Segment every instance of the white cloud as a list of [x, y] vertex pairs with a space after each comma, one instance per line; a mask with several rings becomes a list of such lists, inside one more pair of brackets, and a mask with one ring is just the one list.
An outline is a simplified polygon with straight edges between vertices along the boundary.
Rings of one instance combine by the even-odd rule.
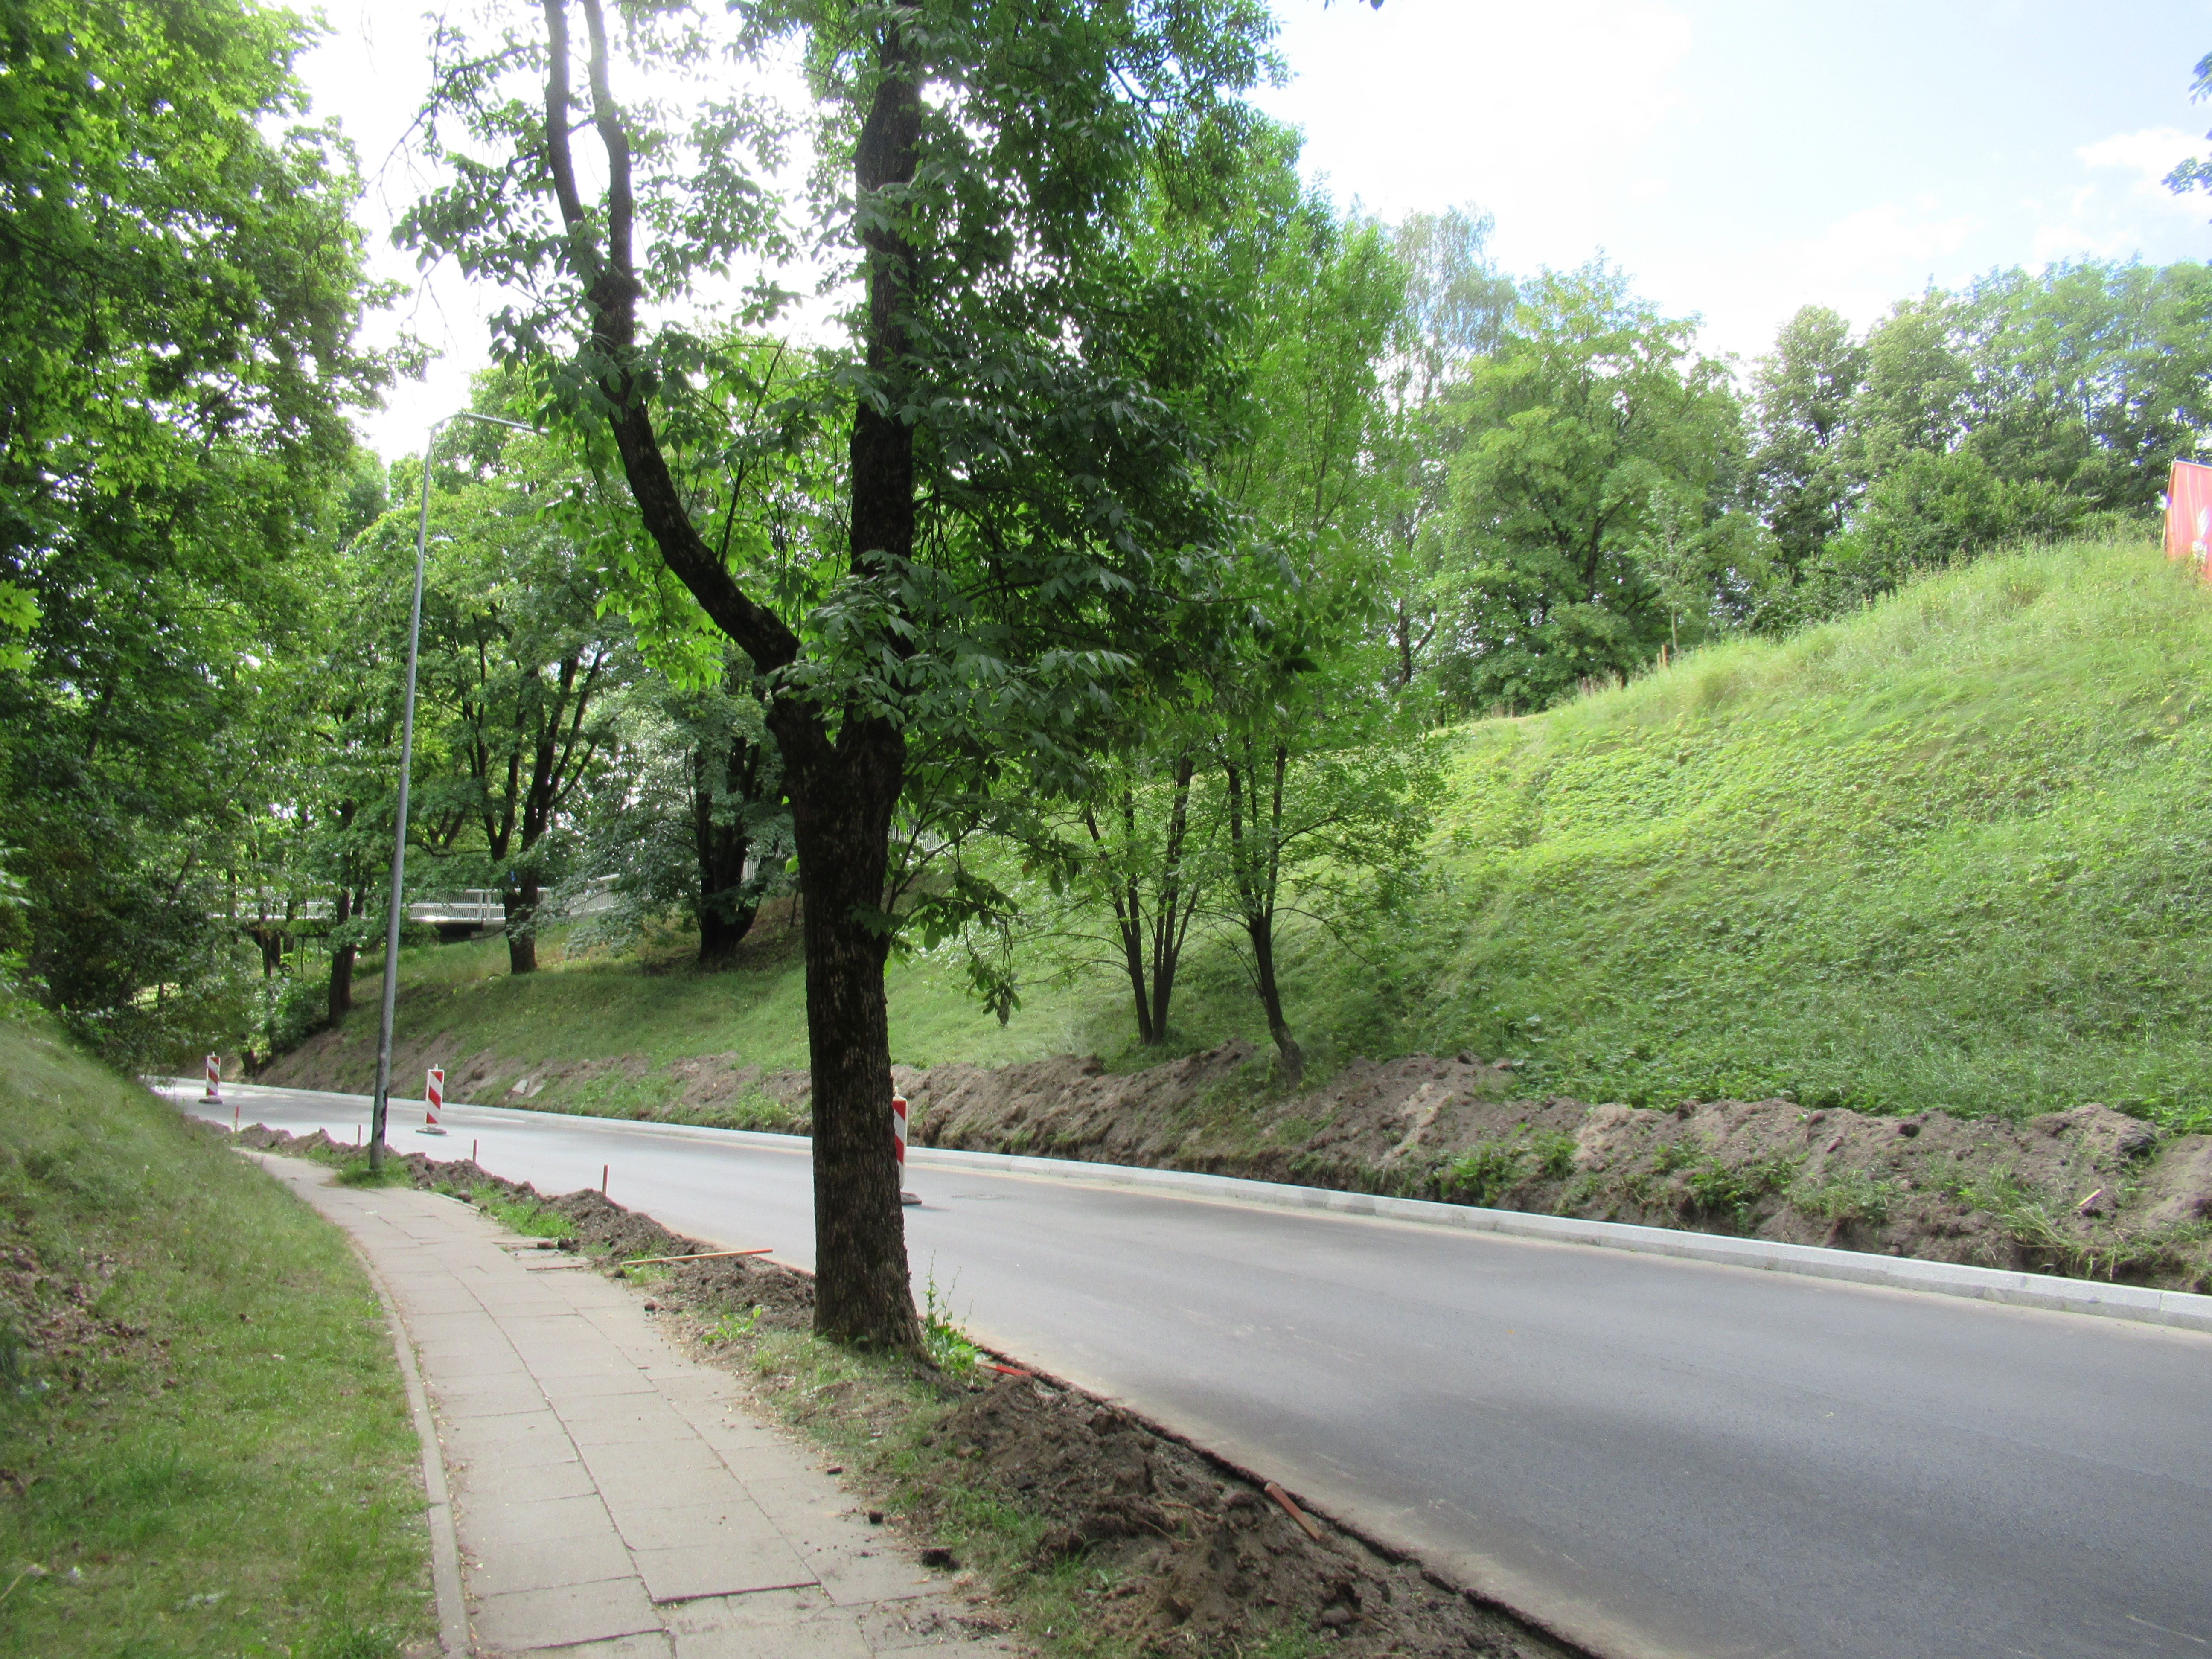
[[1306, 164], [1384, 218], [1470, 201], [1497, 216], [1500, 251], [1509, 261], [1544, 262], [1561, 243], [1592, 246], [1602, 239], [1614, 203], [1650, 195], [1649, 169], [1629, 174], [1623, 163], [1669, 118], [1690, 118], [1676, 73], [1692, 46], [1689, 20], [1659, 0], [1559, 0], [1538, 7], [1514, 0], [1393, 0], [1379, 12], [1358, 5], [1302, 5], [1285, 21], [1280, 46], [1300, 75], [1289, 87], [1262, 94], [1261, 106], [1307, 133]]
[[2029, 243], [2032, 259], [2038, 263], [2082, 258], [2123, 259], [2142, 252], [2154, 258], [2180, 234], [2195, 228], [2208, 215], [2202, 195], [2177, 195], [2166, 187], [2164, 179], [2185, 158], [2204, 152], [2205, 140], [2178, 128], [2163, 126], [2112, 135], [2076, 147], [2075, 154], [2087, 173], [2085, 180], [2066, 193], [2062, 205], [2032, 199], [2026, 204], [2037, 219]]
[[1897, 299], [1918, 291], [1931, 276], [1951, 262], [1983, 227], [1972, 214], [1948, 212], [1938, 200], [1924, 198], [1915, 202], [1884, 202], [1842, 216], [1814, 234], [1742, 249], [1729, 260], [1702, 264], [1676, 278], [1684, 286], [1694, 282], [1707, 324], [1701, 343], [1709, 352], [1733, 352], [1748, 359], [1766, 352], [1781, 325], [1802, 306], [1817, 304], [1833, 309], [1861, 328], [1886, 312]]
[[2076, 155], [2090, 168], [2128, 170], [2139, 175], [2135, 187], [2138, 192], [2156, 197], [2168, 196], [2162, 180], [2183, 158], [2203, 153], [2206, 142], [2197, 135], [2170, 127], [2157, 127], [2130, 133], [2117, 134], [2077, 147]]

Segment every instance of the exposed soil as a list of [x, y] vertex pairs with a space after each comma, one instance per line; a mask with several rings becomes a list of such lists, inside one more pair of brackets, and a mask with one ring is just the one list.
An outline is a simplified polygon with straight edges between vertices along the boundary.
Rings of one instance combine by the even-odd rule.
[[1304, 1511], [1319, 1537], [1310, 1536], [1257, 1480], [1107, 1402], [1044, 1377], [1004, 1374], [939, 1419], [933, 1439], [937, 1449], [974, 1463], [1008, 1499], [1050, 1517], [1036, 1553], [1041, 1568], [1073, 1556], [1103, 1569], [1111, 1582], [1093, 1614], [1097, 1627], [1129, 1638], [1142, 1652], [1180, 1655], [1237, 1651], [1286, 1621], [1334, 1638], [1329, 1650], [1348, 1656], [1559, 1656], [1578, 1652], [1326, 1517]]
[[1512, 1072], [1464, 1055], [1354, 1062], [1322, 1088], [1286, 1097], [1263, 1092], [1264, 1057], [1240, 1041], [1142, 1072], [1121, 1075], [1075, 1055], [994, 1070], [954, 1065], [897, 1073], [915, 1111], [910, 1133], [921, 1144], [1161, 1167], [1868, 1250], [1936, 1260], [2212, 1291], [2212, 1136], [2165, 1137], [2148, 1124], [2095, 1103], [2021, 1121], [1930, 1114], [1893, 1119], [1841, 1109], [1805, 1109], [1790, 1101], [1688, 1103], [1668, 1110], [1515, 1096]]
[[[1097, 1059], [1070, 1055], [991, 1070], [958, 1063], [893, 1071], [914, 1109], [910, 1133], [923, 1145], [1176, 1169], [1860, 1249], [1935, 1260], [2212, 1291], [2212, 1136], [2164, 1137], [2152, 1126], [2095, 1103], [2032, 1119], [1874, 1116], [1845, 1109], [1807, 1109], [1789, 1100], [1692, 1102], [1663, 1110], [1516, 1095], [1513, 1071], [1468, 1055], [1354, 1061], [1323, 1086], [1286, 1097], [1270, 1089], [1265, 1054], [1238, 1041], [1139, 1072], [1112, 1073]], [[635, 1056], [539, 1068], [528, 1078], [550, 1100], [494, 1094], [507, 1103], [732, 1127], [808, 1131], [806, 1074], [764, 1071], [726, 1053], [679, 1060], [654, 1071]], [[515, 1062], [485, 1054], [452, 1076], [453, 1098], [468, 1097], [472, 1079], [519, 1075]], [[279, 1064], [288, 1083], [334, 1082], [316, 1077], [313, 1043]], [[627, 1084], [629, 1103], [591, 1104], [617, 1076]]]

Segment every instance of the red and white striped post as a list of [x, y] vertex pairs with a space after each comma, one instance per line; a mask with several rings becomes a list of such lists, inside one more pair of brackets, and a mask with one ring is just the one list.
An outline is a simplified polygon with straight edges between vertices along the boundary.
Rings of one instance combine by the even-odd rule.
[[892, 1118], [894, 1148], [901, 1202], [904, 1205], [919, 1205], [919, 1196], [905, 1188], [905, 1171], [908, 1128], [908, 1103], [903, 1096], [895, 1093], [892, 1101]]
[[426, 1078], [425, 1108], [426, 1123], [417, 1133], [430, 1135], [443, 1135], [447, 1132], [438, 1124], [437, 1114], [443, 1107], [443, 1085], [445, 1074], [442, 1068], [434, 1067], [428, 1070]]
[[222, 1100], [220, 1090], [220, 1060], [217, 1055], [211, 1054], [205, 1056], [204, 1071], [204, 1089], [201, 1103], [221, 1104]]

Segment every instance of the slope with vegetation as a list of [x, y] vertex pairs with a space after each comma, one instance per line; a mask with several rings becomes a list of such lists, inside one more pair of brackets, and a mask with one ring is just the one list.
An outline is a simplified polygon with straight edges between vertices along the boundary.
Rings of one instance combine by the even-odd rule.
[[[1198, 949], [1173, 1046], [1130, 1044], [1125, 993], [1107, 969], [1059, 984], [1001, 1027], [975, 1005], [951, 963], [921, 957], [893, 975], [893, 1044], [925, 1140], [1194, 1167], [2091, 1272], [2132, 1271], [2192, 1283], [2204, 1267], [2202, 1150], [2212, 1093], [2196, 988], [2212, 962], [2205, 799], [2212, 757], [2212, 592], [2149, 547], [2130, 542], [2021, 550], [1919, 580], [1881, 605], [1782, 642], [1734, 642], [1540, 716], [1481, 721], [1456, 733], [1426, 884], [1413, 905], [1355, 933], [1305, 927], [1285, 958], [1292, 1012], [1334, 1084], [1300, 1091], [1258, 1054], [1268, 1034], [1224, 938]], [[765, 1128], [806, 1127], [795, 952], [772, 924], [735, 975], [586, 954], [530, 981], [486, 975], [486, 945], [409, 957], [399, 1042], [410, 1060], [443, 1061], [475, 1099]], [[279, 1060], [270, 1080], [363, 1088], [374, 1033], [357, 1021]]]
[[[1285, 994], [1325, 1071], [1353, 1057], [1468, 1050], [1515, 1065], [1525, 1088], [1640, 1105], [1789, 1094], [1809, 1106], [2020, 1116], [2096, 1100], [2176, 1127], [2201, 1127], [2212, 1083], [2195, 987], [2207, 965], [2212, 832], [2204, 827], [2212, 708], [2212, 592], [2138, 543], [2027, 549], [1923, 580], [1881, 605], [1782, 642], [1734, 641], [1540, 716], [1480, 721], [1455, 732], [1426, 885], [1413, 904], [1356, 933], [1307, 927], [1291, 938]], [[399, 1042], [407, 1060], [445, 1063], [485, 1101], [526, 1085], [532, 1104], [629, 1107], [680, 1099], [706, 1055], [770, 1075], [803, 1064], [795, 939], [772, 917], [728, 978], [694, 974], [653, 953], [570, 955], [534, 984], [501, 975], [489, 945], [435, 946], [404, 955]], [[1105, 968], [1048, 986], [1001, 1027], [973, 1002], [950, 957], [924, 953], [893, 970], [893, 1054], [902, 1064], [1006, 1063], [1085, 1048], [1125, 1071], [1160, 1057], [1129, 1043], [1126, 993]], [[1169, 1054], [1266, 1035], [1224, 939], [1197, 946]], [[360, 1018], [279, 1060], [269, 1080], [364, 1087], [374, 1033]]]
[[428, 1553], [417, 1446], [381, 1310], [339, 1235], [205, 1132], [194, 1130], [170, 1107], [77, 1054], [41, 1025], [0, 1017], [0, 1650], [28, 1655], [297, 1656], [297, 1659], [386, 1659], [429, 1630]]

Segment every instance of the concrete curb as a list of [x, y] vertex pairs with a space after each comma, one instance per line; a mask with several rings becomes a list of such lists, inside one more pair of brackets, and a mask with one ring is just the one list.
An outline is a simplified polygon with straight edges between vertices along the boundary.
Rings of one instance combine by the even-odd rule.
[[421, 1446], [435, 1600], [444, 1659], [469, 1659], [472, 1652], [462, 1579], [457, 1529], [443, 1461], [441, 1445], [409, 1332], [398, 1304], [366, 1249], [349, 1233], [345, 1237], [384, 1307], [404, 1380], [412, 1419]]
[[[1197, 1173], [915, 1146], [908, 1149], [909, 1167], [983, 1170], [1052, 1180], [1152, 1191], [1201, 1200], [1370, 1218], [1639, 1253], [2212, 1333], [2212, 1296], [1724, 1236], [1287, 1185]], [[758, 1136], [787, 1145], [799, 1138]]]
[[[1150, 1191], [1190, 1199], [1361, 1217], [1662, 1256], [2212, 1333], [2212, 1296], [1724, 1236], [1353, 1193], [1184, 1171], [1008, 1154], [957, 1151], [916, 1145], [908, 1146], [908, 1169], [983, 1170], [1046, 1180]], [[809, 1150], [809, 1138], [761, 1132], [640, 1122], [531, 1109], [471, 1105], [464, 1109], [515, 1121], [557, 1117], [580, 1126], [605, 1123], [611, 1131], [651, 1133], [673, 1139], [749, 1145], [793, 1153]]]

